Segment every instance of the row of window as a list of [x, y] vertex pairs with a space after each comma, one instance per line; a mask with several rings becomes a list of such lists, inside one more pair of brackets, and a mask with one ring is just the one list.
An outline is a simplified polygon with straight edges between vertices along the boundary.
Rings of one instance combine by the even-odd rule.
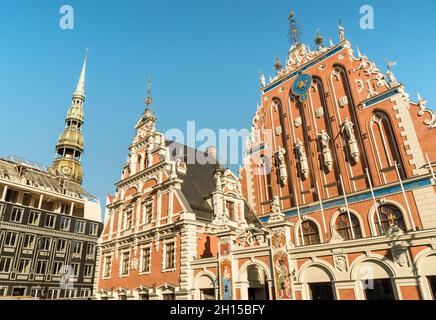
[[[388, 204], [389, 205], [382, 205], [378, 207], [378, 217], [376, 220], [376, 224], [380, 235], [381, 234], [387, 234], [387, 232], [391, 226], [395, 225], [404, 231], [406, 231], [406, 227], [401, 210], [396, 206]], [[334, 228], [339, 235], [345, 240], [360, 239], [363, 237], [361, 227], [358, 219], [354, 214], [345, 212], [339, 215], [336, 221]], [[300, 243], [304, 243], [304, 245], [313, 245], [321, 243], [320, 234], [316, 223], [308, 219], [301, 224], [301, 231], [299, 233]]]
[[[4, 246], [14, 248], [16, 248], [19, 236], [19, 233], [15, 232], [7, 232], [5, 237]], [[50, 251], [51, 245], [54, 239], [47, 237], [43, 237], [38, 240], [37, 249], [41, 251]], [[36, 235], [25, 234], [23, 242], [23, 249], [31, 250], [35, 249]], [[63, 239], [56, 239], [56, 252], [63, 253], [66, 251], [67, 244], [67, 240]], [[81, 255], [82, 252], [83, 242], [79, 241], [74, 241], [72, 248], [73, 254], [77, 255]], [[96, 245], [92, 243], [88, 243], [86, 247], [86, 255], [94, 257], [95, 253], [95, 249]]]
[[[33, 287], [30, 291], [30, 296], [34, 298], [39, 298], [43, 297], [50, 300], [61, 299], [61, 288], [50, 288], [47, 290], [45, 290], [40, 287]], [[28, 295], [27, 288], [19, 287], [12, 287], [10, 291], [8, 291], [8, 287], [0, 287], [0, 296], [9, 296], [7, 295], [21, 297]], [[86, 298], [90, 297], [92, 293], [90, 289], [81, 289], [79, 294], [79, 289], [66, 289], [63, 298], [78, 298], [76, 297]]]
[[[17, 207], [13, 207], [10, 218], [10, 222], [18, 223], [22, 223], [23, 218], [24, 214], [24, 209]], [[41, 213], [37, 211], [31, 210], [28, 217], [27, 224], [29, 225], [38, 226], [40, 225]], [[62, 216], [60, 218], [60, 230], [65, 231], [70, 231], [71, 227], [71, 223], [72, 219], [70, 217]], [[54, 229], [56, 220], [56, 215], [47, 214], [44, 223], [44, 227]], [[85, 234], [86, 222], [81, 220], [76, 220], [74, 232], [80, 234]], [[89, 235], [94, 236], [98, 236], [98, 224], [94, 223], [90, 223], [90, 228]]]
[[[164, 246], [164, 251], [163, 260], [162, 266], [164, 271], [173, 270], [175, 267], [175, 243], [165, 243]], [[141, 249], [141, 255], [139, 269], [140, 273], [147, 273], [151, 272], [151, 247]], [[120, 276], [126, 276], [129, 274], [129, 270], [131, 266], [132, 261], [130, 261], [130, 252], [125, 252], [121, 254], [120, 261]], [[111, 275], [112, 263], [112, 256], [108, 255], [104, 257], [103, 268], [103, 277], [108, 279]]]
[[[55, 261], [51, 270], [50, 269], [51, 274], [56, 275], [61, 275], [69, 272], [71, 276], [78, 277], [80, 269], [80, 263], [73, 263], [68, 267], [62, 262], [57, 262]], [[19, 274], [29, 274], [31, 266], [32, 260], [25, 258], [21, 258], [19, 261], [17, 270]], [[13, 259], [12, 257], [0, 257], [0, 273], [8, 273], [11, 271]], [[49, 260], [38, 260], [36, 264], [35, 274], [45, 275], [49, 271], [47, 267]], [[84, 264], [84, 277], [90, 278], [93, 274], [93, 264]]]

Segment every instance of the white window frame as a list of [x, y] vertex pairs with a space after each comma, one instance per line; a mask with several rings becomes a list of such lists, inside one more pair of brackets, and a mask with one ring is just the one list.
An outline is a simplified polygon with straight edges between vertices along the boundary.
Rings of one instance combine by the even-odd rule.
[[[103, 279], [107, 279], [111, 277], [112, 267], [112, 255], [108, 254], [109, 255], [104, 255], [103, 262], [103, 272], [102, 277]], [[107, 266], [108, 266], [107, 262], [109, 259], [110, 267], [110, 271], [108, 275], [107, 273]]]
[[[154, 205], [153, 201], [149, 200], [151, 201], [146, 201], [143, 206], [143, 221], [142, 221], [144, 225], [148, 224], [153, 222], [153, 213]], [[151, 213], [151, 217], [150, 221], [148, 221], [148, 217], [149, 213], [150, 213]], [[150, 212], [147, 209], [148, 206], [150, 206]]]
[[[162, 272], [172, 272], [176, 270], [177, 260], [177, 254], [176, 256], [177, 251], [176, 244], [176, 240], [174, 239], [170, 239], [172, 240], [165, 240], [163, 244], [162, 261]], [[174, 246], [174, 265], [172, 268], [168, 268], [166, 264], [166, 250], [168, 245], [170, 245], [173, 244]]]
[[[60, 289], [58, 288], [49, 288], [47, 291], [47, 299], [54, 300], [58, 300], [60, 296]], [[51, 290], [53, 294], [50, 297], [50, 292]]]
[[[83, 272], [84, 278], [92, 278], [92, 277], [94, 270], [94, 265], [92, 264], [85, 264], [84, 267], [84, 274]], [[89, 274], [87, 274], [87, 268], [90, 268], [90, 270]]]
[[47, 239], [48, 241], [46, 242], [45, 240], [44, 243], [48, 243], [48, 244], [47, 248], [41, 248], [43, 247], [39, 248], [39, 249], [43, 251], [50, 251], [50, 250], [52, 243], [52, 239], [48, 237], [43, 237], [38, 240], [41, 241], [43, 240], [41, 239]]
[[[38, 226], [40, 222], [41, 213], [39, 211], [31, 210], [30, 211], [28, 219], [28, 223], [29, 225]], [[31, 222], [30, 223], [31, 217], [36, 217], [35, 221]]]
[[[121, 277], [128, 277], [130, 272], [130, 250], [126, 250], [126, 251], [121, 252], [120, 258], [120, 262], [119, 275]], [[128, 258], [127, 273], [123, 274], [124, 259], [124, 255], [127, 253], [128, 254]]]
[[9, 273], [11, 269], [13, 260], [13, 257], [5, 256], [4, 257], [0, 257], [0, 261], [3, 260], [9, 260], [9, 265], [7, 270], [0, 270], [0, 273]]
[[[35, 273], [38, 275], [45, 275], [47, 272], [48, 260], [39, 259], [41, 260], [37, 260], [36, 265]], [[39, 270], [39, 263], [41, 262], [45, 263], [45, 265], [44, 272], [40, 273]]]
[[[71, 265], [73, 272], [73, 277], [77, 277], [75, 278], [79, 277], [80, 273], [80, 263], [72, 263]], [[76, 265], [77, 267], [77, 268], [75, 267]]]
[[[59, 261], [54, 261], [53, 265], [52, 274], [57, 276], [61, 275], [61, 271], [63, 266], [64, 266], [64, 263]], [[60, 265], [59, 269], [57, 270], [56, 271], [56, 266], [59, 265]]]
[[[76, 220], [75, 227], [75, 228], [74, 232], [78, 234], [83, 234], [85, 233], [86, 225], [86, 221], [80, 220]], [[78, 225], [83, 226], [83, 227], [79, 229], [78, 226], [80, 226]]]
[[[45, 219], [44, 226], [46, 228], [54, 229], [55, 228], [56, 220], [56, 215], [48, 214], [47, 214]], [[53, 219], [52, 225], [47, 225], [47, 220], [48, 222], [49, 217]]]
[[97, 236], [98, 234], [98, 224], [94, 223], [91, 223], [90, 226], [90, 235], [93, 236]]
[[[139, 271], [140, 269], [140, 274], [151, 274], [152, 258], [152, 248], [151, 244], [149, 244], [142, 247], [141, 246], [140, 260]], [[148, 249], [149, 251], [149, 271], [143, 271], [143, 263], [144, 251]]]
[[[71, 225], [71, 218], [65, 216], [61, 216], [60, 221], [60, 230], [65, 231], [70, 231]], [[67, 226], [68, 227], [64, 227], [63, 222], [66, 222], [64, 221], [68, 221]]]
[[[73, 254], [76, 255], [82, 255], [83, 249], [83, 242], [81, 241], [74, 241], [73, 244]], [[80, 243], [80, 252], [76, 253], [78, 252], [75, 252], [76, 245], [75, 247], [76, 242], [77, 243]]]
[[81, 289], [80, 293], [80, 297], [83, 298], [87, 298], [91, 296], [91, 290], [89, 289]]
[[[31, 259], [25, 258], [20, 258], [18, 265], [18, 273], [21, 274], [29, 274], [31, 266]], [[24, 271], [24, 272], [20, 270], [21, 266], [21, 262], [23, 261], [27, 261], [28, 265], [27, 263], [27, 271]]]
[[[6, 286], [0, 286], [0, 297], [3, 296], [7, 296], [8, 291], [8, 287]], [[2, 290], [4, 290], [3, 293], [2, 295]]]
[[[23, 217], [24, 209], [19, 207], [14, 206], [12, 209], [10, 217], [10, 222], [17, 223], [21, 223], [23, 219]], [[20, 218], [18, 220], [14, 219], [14, 221], [12, 218], [15, 210], [16, 213], [17, 211], [20, 212]]]
[[[95, 244], [89, 242], [87, 243], [86, 252], [86, 256], [90, 256], [94, 257], [95, 256], [96, 246]], [[93, 248], [91, 253], [89, 253], [89, 250], [90, 246]]]
[[[23, 248], [29, 250], [33, 250], [35, 247], [35, 242], [36, 236], [31, 234], [26, 234], [24, 235]], [[31, 246], [27, 246], [25, 245], [26, 243], [26, 239], [31, 237], [32, 239], [31, 243], [30, 241]]]
[[[19, 235], [17, 232], [7, 232], [5, 238], [4, 242], [4, 246], [7, 247], [15, 248], [16, 246]], [[14, 235], [13, 240], [14, 238], [14, 243], [12, 244], [6, 242], [6, 241], [8, 237], [8, 235]], [[12, 239], [11, 237], [10, 239]]]
[[[4, 204], [0, 204], [0, 220], [2, 218], [4, 209]], [[0, 288], [2, 288], [1, 286]]]
[[[57, 239], [56, 248], [56, 252], [59, 253], [65, 253], [67, 245], [67, 240], [63, 239]], [[63, 249], [62, 247], [60, 251], [59, 249], [59, 244], [62, 243], [63, 243]]]

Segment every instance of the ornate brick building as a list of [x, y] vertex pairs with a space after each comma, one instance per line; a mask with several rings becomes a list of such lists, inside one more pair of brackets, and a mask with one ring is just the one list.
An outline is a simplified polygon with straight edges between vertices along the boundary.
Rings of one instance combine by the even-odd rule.
[[290, 35], [293, 43], [285, 63], [275, 62], [276, 74], [268, 84], [261, 74], [261, 103], [255, 114], [251, 136], [246, 144], [245, 157], [239, 178], [213, 161], [206, 165], [188, 161], [190, 151], [201, 158], [214, 155], [179, 146], [184, 152], [174, 152], [178, 145], [167, 141], [154, 128], [155, 118], [149, 107], [151, 100], [146, 100], [147, 108], [136, 126], [136, 135], [115, 196], [109, 198], [108, 212], [99, 246], [101, 261], [98, 269], [97, 298], [108, 299], [350, 299], [434, 299], [436, 286], [436, 207], [434, 163], [436, 152], [431, 143], [436, 125], [436, 115], [426, 107], [426, 100], [411, 101], [403, 85], [396, 80], [389, 62], [386, 76], [364, 55], [353, 51], [341, 23], [338, 28], [339, 44], [326, 46], [320, 33], [315, 37], [316, 50], [300, 43], [295, 18], [290, 14]]

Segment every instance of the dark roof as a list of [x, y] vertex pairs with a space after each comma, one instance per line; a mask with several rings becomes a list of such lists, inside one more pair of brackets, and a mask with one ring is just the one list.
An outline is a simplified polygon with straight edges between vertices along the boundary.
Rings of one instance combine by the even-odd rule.
[[189, 147], [175, 142], [166, 140], [166, 146], [170, 148], [170, 156], [173, 161], [179, 159], [186, 164], [187, 168], [186, 175], [180, 173], [179, 177], [184, 181], [181, 186], [181, 190], [193, 212], [196, 214], [197, 218], [208, 220], [213, 220], [213, 210], [206, 200], [207, 196], [216, 190], [216, 184], [214, 178], [216, 171], [223, 169], [216, 159], [212, 158], [207, 159], [209, 163], [202, 163], [201, 159], [206, 159], [207, 153]]

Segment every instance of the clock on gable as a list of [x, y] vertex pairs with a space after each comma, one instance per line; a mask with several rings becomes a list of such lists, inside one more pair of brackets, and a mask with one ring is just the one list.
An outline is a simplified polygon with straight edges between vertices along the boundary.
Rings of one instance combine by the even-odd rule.
[[304, 102], [307, 98], [307, 94], [312, 84], [312, 78], [310, 75], [306, 74], [299, 74], [297, 78], [293, 84], [292, 89], [293, 94], [294, 94], [299, 97], [300, 102]]

